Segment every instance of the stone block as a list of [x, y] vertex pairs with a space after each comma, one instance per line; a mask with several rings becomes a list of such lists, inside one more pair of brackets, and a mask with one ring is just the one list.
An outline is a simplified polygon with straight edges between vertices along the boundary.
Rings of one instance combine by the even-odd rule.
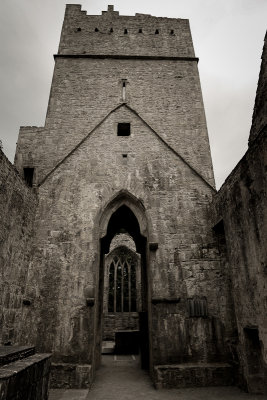
[[92, 381], [92, 366], [88, 364], [82, 364], [60, 363], [52, 363], [51, 372], [50, 387], [59, 389], [62, 388], [74, 388], [79, 389], [90, 388]]
[[25, 358], [34, 354], [35, 352], [35, 347], [31, 346], [0, 346], [0, 367], [2, 366], [21, 359]]
[[29, 400], [33, 399], [44, 400], [48, 400], [48, 387], [50, 367], [50, 354], [34, 354], [26, 358], [15, 361], [1, 367], [0, 370], [0, 399], [10, 400], [17, 399], [25, 399]]
[[186, 364], [166, 365], [159, 365], [154, 367], [154, 384], [157, 389], [168, 388], [204, 387], [207, 386], [228, 386], [234, 384], [233, 369], [230, 364], [224, 363], [213, 364], [211, 363], [184, 363]]

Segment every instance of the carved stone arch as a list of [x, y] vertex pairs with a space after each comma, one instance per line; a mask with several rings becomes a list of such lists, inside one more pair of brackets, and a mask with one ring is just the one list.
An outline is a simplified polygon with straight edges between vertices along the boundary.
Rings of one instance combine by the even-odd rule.
[[141, 200], [137, 198], [127, 190], [121, 190], [109, 200], [101, 214], [99, 220], [99, 228], [100, 238], [103, 238], [107, 233], [107, 228], [111, 217], [120, 207], [125, 206], [129, 208], [133, 213], [137, 219], [139, 224], [140, 230], [141, 235], [147, 237], [149, 232], [148, 221], [144, 206]]
[[109, 264], [114, 256], [118, 250], [121, 250], [126, 252], [134, 258], [136, 258], [138, 253], [135, 251], [134, 251], [128, 247], [124, 245], [120, 245], [114, 248], [114, 249], [110, 251], [110, 253], [106, 255], [106, 263]]
[[127, 232], [134, 240], [136, 247], [136, 251], [140, 256], [139, 262], [140, 278], [140, 299], [139, 303], [140, 307], [137, 316], [139, 322], [140, 334], [140, 355], [142, 368], [149, 368], [149, 360], [153, 359], [150, 345], [151, 341], [151, 316], [150, 261], [148, 247], [151, 223], [149, 221], [144, 205], [142, 201], [126, 190], [121, 190], [112, 197], [100, 211], [96, 223], [96, 232], [99, 239], [99, 267], [97, 272], [98, 288], [97, 300], [95, 310], [96, 322], [94, 354], [95, 366], [100, 366], [104, 316], [103, 309], [104, 303], [105, 257], [109, 253], [111, 240], [116, 234]]

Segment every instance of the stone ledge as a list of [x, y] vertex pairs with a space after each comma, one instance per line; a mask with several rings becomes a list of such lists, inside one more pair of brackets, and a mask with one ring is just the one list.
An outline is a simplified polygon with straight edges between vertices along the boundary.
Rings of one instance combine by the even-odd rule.
[[[24, 372], [25, 371], [29, 368], [37, 365], [42, 363], [45, 368], [41, 371], [49, 374], [49, 369], [50, 363], [45, 363], [45, 362], [50, 360], [51, 354], [35, 354], [33, 355], [28, 357], [20, 360], [15, 361], [1, 367], [0, 370], [0, 382], [3, 380], [8, 379], [19, 374]], [[40, 373], [40, 371], [34, 371], [34, 376], [30, 378], [34, 378], [36, 375]]]
[[168, 56], [150, 55], [152, 56], [146, 55], [130, 55], [132, 54], [127, 55], [121, 54], [123, 55], [111, 54], [76, 54], [64, 53], [60, 53], [58, 54], [54, 54], [54, 59], [61, 58], [79, 58], [112, 59], [132, 59], [153, 60], [161, 60], [190, 61], [199, 62], [199, 58], [195, 57], [185, 56]]
[[61, 363], [52, 363], [51, 368], [51, 372], [50, 387], [56, 389], [64, 388], [79, 389], [83, 389], [90, 388], [92, 383], [92, 368], [91, 364], [83, 364]]
[[0, 399], [12, 400], [17, 399], [36, 399], [45, 400], [47, 399], [50, 365], [50, 354], [35, 354], [28, 357], [5, 365], [0, 368]]
[[1, 346], [0, 349], [0, 367], [5, 365], [16, 361], [30, 356], [34, 354], [35, 350], [34, 346]]
[[226, 363], [185, 363], [182, 364], [158, 365], [154, 367], [154, 382], [156, 389], [167, 388], [203, 387], [206, 386], [228, 386], [233, 385], [233, 369], [231, 365]]

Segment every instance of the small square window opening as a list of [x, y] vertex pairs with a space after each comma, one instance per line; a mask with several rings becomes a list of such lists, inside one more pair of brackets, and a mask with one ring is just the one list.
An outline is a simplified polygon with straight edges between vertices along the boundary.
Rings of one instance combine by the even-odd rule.
[[117, 131], [117, 135], [120, 136], [130, 136], [130, 123], [118, 123]]

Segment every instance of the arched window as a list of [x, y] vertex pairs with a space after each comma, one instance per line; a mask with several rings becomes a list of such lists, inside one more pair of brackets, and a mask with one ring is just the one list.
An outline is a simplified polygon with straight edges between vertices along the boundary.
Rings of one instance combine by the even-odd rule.
[[137, 307], [136, 306], [136, 266], [134, 261], [129, 253], [124, 252], [119, 255], [114, 256], [108, 267], [109, 268], [108, 281], [109, 285], [108, 292], [108, 312], [136, 312]]

